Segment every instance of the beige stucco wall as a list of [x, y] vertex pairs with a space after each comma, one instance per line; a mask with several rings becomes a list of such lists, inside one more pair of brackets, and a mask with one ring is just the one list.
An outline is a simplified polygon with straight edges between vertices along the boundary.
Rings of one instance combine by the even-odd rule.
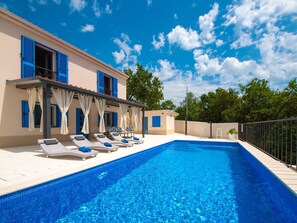
[[[188, 121], [188, 135], [192, 135], [195, 136], [208, 138], [210, 135], [210, 124], [206, 122], [200, 122]], [[238, 129], [238, 123], [212, 123], [212, 137], [215, 138], [224, 138], [226, 139], [230, 137], [225, 133], [230, 129], [234, 127], [237, 131]], [[175, 132], [184, 134], [185, 132], [185, 121], [177, 120], [175, 122]], [[221, 132], [217, 129], [222, 129], [222, 134], [216, 134]]]
[[[160, 135], [173, 134], [175, 130], [175, 117], [177, 114], [177, 113], [167, 110], [151, 110], [149, 111], [145, 111], [145, 117], [148, 117], [148, 134], [158, 134]], [[161, 126], [159, 127], [153, 127], [152, 124], [152, 117], [154, 116], [160, 116], [161, 118]]]
[[[78, 51], [54, 39], [24, 23], [15, 23], [15, 20], [7, 18], [0, 12], [0, 69], [0, 148], [1, 146], [1, 140], [6, 141], [10, 139], [12, 147], [14, 142], [9, 138], [12, 136], [19, 136], [19, 138], [15, 138], [14, 141], [26, 137], [26, 141], [28, 141], [36, 143], [36, 137], [40, 138], [42, 135], [38, 129], [29, 133], [28, 128], [22, 128], [21, 100], [27, 100], [27, 94], [25, 90], [17, 89], [15, 86], [6, 84], [6, 80], [21, 79], [21, 36], [24, 35], [36, 41], [67, 55], [69, 60], [68, 69], [69, 84], [77, 86], [97, 92], [97, 70], [100, 70], [118, 79], [118, 97], [126, 100], [126, 81], [127, 77], [116, 72], [108, 66], [104, 66], [94, 59], [82, 54]], [[69, 133], [75, 133], [76, 127], [76, 113], [75, 108], [79, 106], [78, 100], [74, 100], [69, 111]], [[98, 132], [97, 119], [97, 111], [94, 103], [90, 115], [90, 124], [91, 132]], [[52, 135], [59, 135], [60, 128], [52, 128]], [[119, 108], [111, 106], [105, 109], [118, 112]], [[56, 103], [52, 97], [52, 103]]]

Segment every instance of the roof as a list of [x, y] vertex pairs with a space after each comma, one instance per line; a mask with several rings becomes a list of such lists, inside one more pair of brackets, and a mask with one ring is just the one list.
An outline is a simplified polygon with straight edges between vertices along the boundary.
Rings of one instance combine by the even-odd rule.
[[40, 36], [47, 39], [57, 45], [63, 48], [65, 48], [71, 52], [76, 54], [89, 60], [107, 70], [113, 71], [114, 72], [119, 75], [125, 78], [129, 78], [128, 77], [125, 73], [118, 70], [107, 64], [96, 58], [65, 41], [48, 32], [41, 28], [33, 24], [14, 14], [0, 7], [0, 17], [4, 18], [9, 21], [21, 27], [30, 31], [30, 32]]
[[175, 117], [179, 115], [180, 114], [172, 110], [150, 110], [146, 111], [147, 114], [151, 113], [156, 114], [163, 114], [173, 116]]
[[85, 94], [96, 98], [106, 99], [106, 103], [107, 105], [118, 106], [119, 103], [124, 104], [125, 104], [136, 107], [144, 108], [148, 107], [144, 104], [138, 103], [132, 101], [126, 100], [112, 96], [107, 95], [103, 94], [83, 88], [69, 84], [64, 83], [51, 79], [43, 77], [37, 76], [33, 77], [27, 78], [12, 80], [7, 80], [6, 83], [10, 85], [14, 85], [18, 88], [22, 89], [26, 89], [30, 88], [39, 87], [46, 85], [48, 85], [52, 87], [57, 88], [63, 89], [77, 93]]

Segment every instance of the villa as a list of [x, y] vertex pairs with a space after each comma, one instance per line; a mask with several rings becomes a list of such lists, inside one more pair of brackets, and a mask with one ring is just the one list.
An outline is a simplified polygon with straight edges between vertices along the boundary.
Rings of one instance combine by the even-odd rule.
[[[128, 106], [133, 107], [139, 117], [138, 121], [141, 126], [141, 110], [143, 117], [145, 105], [126, 100], [126, 85], [127, 75], [106, 64], [94, 57], [34, 25], [1, 8], [0, 13], [1, 28], [0, 39], [1, 43], [0, 62], [1, 71], [0, 82], [0, 147], [26, 145], [35, 144], [38, 138], [46, 138], [55, 137], [62, 141], [69, 140], [67, 133], [74, 134], [91, 134], [97, 132], [100, 124], [100, 118], [104, 112], [104, 122], [106, 127], [118, 126], [121, 119], [121, 114], [126, 115]], [[64, 106], [67, 122], [63, 121], [63, 116], [59, 108], [63, 104], [57, 102], [57, 94], [63, 91], [70, 103]], [[102, 103], [102, 113], [100, 116], [95, 105], [95, 100], [98, 105]], [[84, 109], [89, 117], [87, 126], [84, 126]], [[81, 104], [87, 104], [82, 109]], [[53, 96], [53, 91], [57, 92]]]
[[[0, 59], [1, 74], [0, 81], [0, 222], [254, 222], [297, 222], [297, 193], [296, 162], [297, 144], [296, 118], [244, 124], [233, 123], [189, 122], [175, 120], [176, 112], [167, 110], [145, 111], [147, 105], [126, 100], [126, 87], [127, 75], [59, 38], [13, 14], [0, 7], [0, 40], [1, 44]], [[89, 139], [94, 141], [93, 134], [105, 132], [116, 127], [121, 127], [124, 131], [131, 126], [139, 136], [147, 134], [145, 139], [131, 138], [128, 146], [120, 147], [115, 144], [114, 152], [96, 152], [91, 159], [82, 160], [64, 155], [60, 157], [47, 158], [37, 143], [42, 139], [57, 138], [61, 143], [59, 148], [49, 144], [54, 149], [76, 150], [81, 149], [81, 145], [74, 141], [70, 141], [69, 135], [84, 135], [83, 140]], [[239, 133], [239, 139], [229, 140], [225, 133], [231, 129]], [[127, 139], [110, 141], [119, 144]], [[88, 147], [83, 155], [93, 150]]]

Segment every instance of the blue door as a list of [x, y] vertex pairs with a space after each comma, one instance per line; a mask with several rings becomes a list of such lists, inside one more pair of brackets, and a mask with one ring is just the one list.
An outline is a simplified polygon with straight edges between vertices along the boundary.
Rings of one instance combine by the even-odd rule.
[[144, 133], [147, 134], [148, 134], [148, 117], [144, 117]]
[[84, 116], [83, 112], [81, 108], [76, 108], [76, 134], [82, 134], [87, 138], [89, 138], [89, 134], [85, 134], [81, 132], [83, 125], [84, 120]]

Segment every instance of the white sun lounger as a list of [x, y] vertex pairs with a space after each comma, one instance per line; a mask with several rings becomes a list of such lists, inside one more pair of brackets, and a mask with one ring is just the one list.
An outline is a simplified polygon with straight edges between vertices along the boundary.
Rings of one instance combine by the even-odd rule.
[[37, 142], [40, 146], [43, 151], [46, 155], [47, 157], [66, 156], [74, 156], [82, 158], [82, 160], [84, 160], [89, 157], [94, 157], [99, 153], [96, 151], [92, 150], [89, 152], [84, 152], [77, 150], [79, 149], [73, 150], [65, 148], [63, 144], [62, 144], [55, 138], [51, 138], [49, 139], [39, 139]]
[[117, 151], [119, 147], [115, 145], [113, 145], [110, 147], [108, 147], [100, 143], [95, 143], [91, 142], [82, 135], [70, 135], [70, 138], [76, 146], [81, 147], [87, 147], [91, 148], [95, 150], [99, 150], [106, 151], [109, 153], [112, 151]]
[[[114, 140], [121, 141], [126, 138], [121, 137], [119, 133], [115, 132], [111, 132], [111, 136], [112, 136]], [[144, 143], [144, 140], [142, 139], [136, 140], [132, 139], [134, 138], [130, 139], [127, 138], [126, 140], [130, 142], [133, 142], [135, 144], [140, 144]]]
[[135, 144], [131, 142], [125, 143], [124, 143], [120, 141], [115, 141], [111, 140], [104, 135], [105, 134], [99, 133], [95, 133], [94, 136], [96, 139], [98, 141], [103, 144], [106, 142], [111, 143], [109, 144], [115, 145], [121, 147], [131, 147]]

